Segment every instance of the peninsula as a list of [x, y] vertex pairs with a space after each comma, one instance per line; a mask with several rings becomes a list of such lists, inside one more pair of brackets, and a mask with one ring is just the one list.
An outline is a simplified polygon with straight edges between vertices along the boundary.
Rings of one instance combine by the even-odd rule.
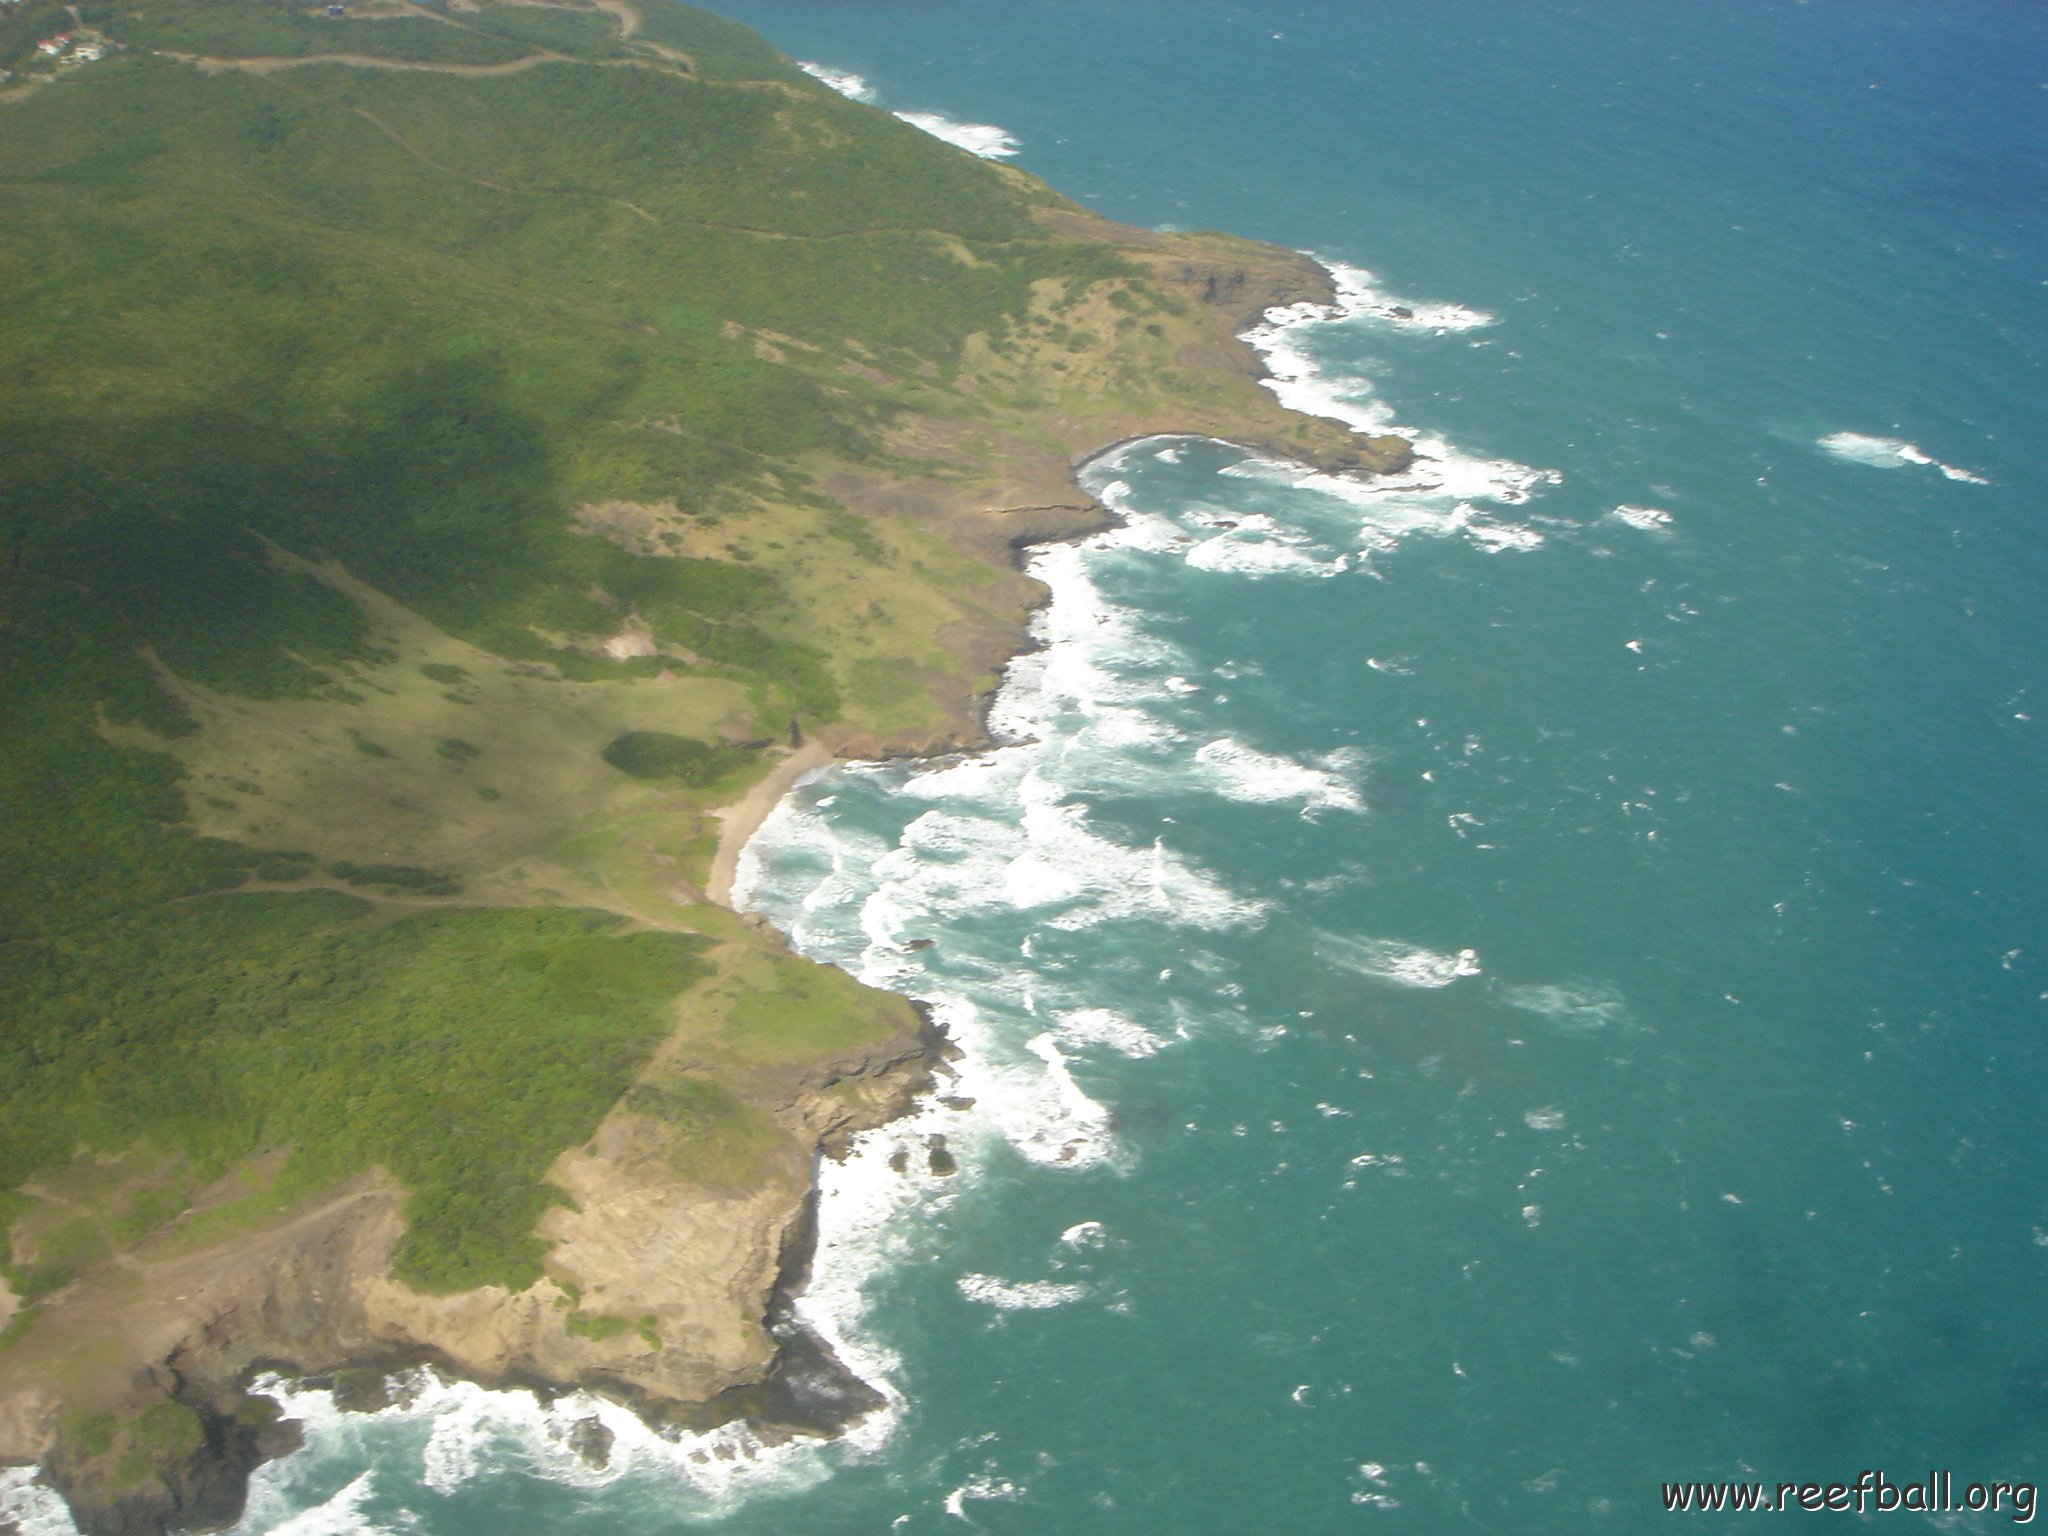
[[1128, 230], [818, 84], [748, 30], [669, 0], [348, 0], [14, 0], [0, 26], [0, 824], [0, 1463], [39, 1465], [86, 1533], [142, 1533], [230, 1523], [253, 1465], [293, 1443], [248, 1379], [259, 1365], [330, 1376], [359, 1396], [395, 1361], [426, 1361], [484, 1382], [603, 1390], [662, 1420], [826, 1429], [831, 1415], [777, 1385], [792, 1343], [769, 1331], [779, 1289], [801, 1273], [814, 1161], [921, 1092], [944, 1045], [908, 1002], [801, 959], [727, 905], [737, 844], [799, 771], [832, 758], [949, 753], [984, 743], [983, 710], [1039, 596], [1016, 551], [1103, 524], [1071, 466], [1119, 438], [1203, 432], [1337, 470], [1400, 469], [1408, 446], [1280, 409], [1238, 335], [1270, 306], [1332, 296], [1315, 262], [1242, 239]]

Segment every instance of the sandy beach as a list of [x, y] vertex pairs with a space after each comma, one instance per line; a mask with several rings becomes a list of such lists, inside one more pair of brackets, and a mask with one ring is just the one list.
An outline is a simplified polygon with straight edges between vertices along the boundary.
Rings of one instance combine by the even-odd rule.
[[739, 852], [778, 803], [800, 777], [833, 761], [831, 751], [818, 742], [808, 741], [780, 761], [738, 801], [716, 812], [722, 824], [718, 848], [713, 858], [706, 893], [710, 901], [729, 908]]

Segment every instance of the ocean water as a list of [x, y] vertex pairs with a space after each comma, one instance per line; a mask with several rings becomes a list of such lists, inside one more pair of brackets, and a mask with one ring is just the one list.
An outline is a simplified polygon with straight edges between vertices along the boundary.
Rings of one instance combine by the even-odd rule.
[[[1086, 466], [1121, 530], [1034, 557], [1056, 596], [997, 708], [1008, 746], [976, 760], [836, 769], [802, 787], [748, 850], [742, 891], [806, 952], [935, 1004], [967, 1051], [955, 1097], [826, 1171], [825, 1240], [806, 1312], [891, 1404], [834, 1447], [658, 1442], [617, 1410], [427, 1382], [412, 1405], [365, 1418], [284, 1385], [310, 1449], [261, 1473], [244, 1532], [1324, 1532], [1637, 1532], [1663, 1520], [1663, 1481], [2041, 1478], [2048, 1439], [2048, 804], [2048, 487], [2041, 467], [2048, 402], [2048, 10], [1986, 1], [1316, 3], [750, 0], [723, 7], [852, 90], [1134, 224], [1222, 228], [1316, 252], [1343, 280], [1336, 310], [1277, 315], [1260, 334], [1285, 400], [1415, 436], [1424, 458], [1393, 485], [1336, 481], [1195, 438], [1146, 441]], [[620, 1434], [610, 1469], [583, 1468], [560, 1436], [591, 1412]], [[1895, 1515], [1900, 1529], [1996, 1530], [2001, 1517]], [[960, 1171], [928, 1172], [929, 1136], [944, 1135]]]

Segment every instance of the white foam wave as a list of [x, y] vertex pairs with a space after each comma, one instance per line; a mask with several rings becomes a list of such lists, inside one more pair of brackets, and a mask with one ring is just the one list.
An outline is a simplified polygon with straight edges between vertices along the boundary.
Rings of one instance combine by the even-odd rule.
[[1268, 385], [1290, 407], [1344, 421], [1358, 431], [1392, 431], [1385, 406], [1361, 389], [1362, 380], [1329, 378], [1304, 346], [1310, 328], [1325, 324], [1364, 321], [1438, 333], [1473, 329], [1494, 323], [1491, 314], [1454, 304], [1420, 304], [1398, 300], [1377, 287], [1370, 271], [1340, 262], [1324, 262], [1337, 293], [1333, 304], [1305, 302], [1271, 309], [1245, 339], [1261, 351], [1273, 376]]
[[[1236, 506], [1169, 516], [1142, 510], [1123, 471], [1183, 450], [1178, 439], [1131, 443], [1087, 467], [1089, 488], [1126, 521], [1094, 539], [1036, 550], [1029, 568], [1052, 592], [1033, 624], [1040, 648], [1013, 662], [989, 722], [1012, 745], [917, 771], [893, 765], [837, 768], [833, 799], [862, 778], [877, 778], [890, 793], [925, 805], [891, 841], [860, 830], [796, 795], [768, 819], [759, 842], [775, 849], [775, 904], [804, 952], [836, 960], [866, 981], [931, 999], [963, 1053], [949, 1111], [935, 1105], [857, 1141], [853, 1156], [824, 1170], [819, 1259], [799, 1311], [860, 1374], [884, 1386], [896, 1362], [862, 1335], [872, 1279], [911, 1251], [907, 1237], [948, 1199], [921, 1170], [925, 1138], [944, 1133], [967, 1180], [999, 1144], [1043, 1167], [1123, 1166], [1109, 1112], [1077, 1083], [1069, 1053], [1153, 1054], [1166, 1037], [1060, 984], [1039, 959], [1019, 973], [992, 957], [970, 996], [907, 946], [983, 914], [1032, 913], [1035, 934], [1153, 920], [1183, 932], [1256, 924], [1264, 912], [1158, 841], [1135, 842], [1096, 825], [1087, 798], [1097, 792], [1156, 792], [1163, 782], [1243, 800], [1362, 812], [1356, 752], [1300, 762], [1228, 736], [1190, 747], [1167, 716], [1175, 700], [1201, 693], [1188, 658], [1103, 593], [1097, 575], [1103, 560], [1177, 558], [1223, 570], [1255, 561], [1336, 563], [1324, 535]], [[1431, 440], [1436, 459], [1383, 488], [1264, 459], [1244, 462], [1240, 479], [1323, 493], [1332, 521], [1375, 550], [1413, 534], [1468, 537], [1481, 548], [1527, 546], [1535, 533], [1476, 510], [1476, 500], [1512, 505], [1556, 477], [1518, 465], [1463, 456]], [[1383, 939], [1340, 945], [1340, 963], [1393, 984], [1435, 988], [1478, 972], [1477, 959]], [[755, 902], [766, 878], [758, 857], [743, 857], [736, 897]]]
[[1391, 939], [1370, 938], [1356, 939], [1325, 933], [1319, 936], [1318, 951], [1326, 961], [1358, 974], [1402, 986], [1416, 988], [1439, 988], [1481, 973], [1482, 968], [1475, 952], [1470, 947], [1450, 954]]
[[[1148, 708], [1170, 694], [1163, 679], [1182, 658], [1138, 630], [1130, 614], [1100, 597], [1079, 550], [1059, 545], [1034, 558], [1032, 569], [1055, 593], [1034, 627], [1046, 647], [1014, 663], [990, 722], [1016, 744], [925, 771], [846, 769], [849, 775], [881, 773], [899, 795], [930, 804], [890, 844], [844, 831], [792, 798], [769, 817], [760, 839], [804, 886], [796, 937], [881, 986], [908, 974], [903, 945], [966, 912], [1032, 912], [1046, 928], [1069, 929], [1148, 919], [1184, 928], [1223, 928], [1256, 921], [1262, 912], [1158, 840], [1135, 844], [1095, 828], [1083, 790], [1132, 788], [1179, 763], [1221, 786], [1238, 785], [1247, 777], [1178, 750], [1176, 732]], [[734, 895], [743, 904], [754, 901], [763, 881], [758, 849], [752, 844], [742, 855]], [[1335, 769], [1300, 770], [1303, 792], [1333, 804], [1346, 794]], [[811, 924], [857, 904], [860, 930], [829, 941]]]
[[480, 1415], [449, 1414], [436, 1422], [422, 1453], [422, 1482], [437, 1493], [448, 1495], [475, 1477], [490, 1455], [492, 1434], [488, 1420]]
[[797, 61], [798, 67], [836, 92], [852, 100], [869, 104], [875, 101], [877, 93], [865, 78], [856, 73], [838, 69], [812, 61]]
[[1108, 1228], [1100, 1221], [1089, 1220], [1072, 1225], [1061, 1233], [1059, 1241], [1062, 1246], [1079, 1249], [1102, 1248], [1109, 1240]]
[[936, 112], [898, 111], [893, 114], [903, 121], [943, 141], [984, 159], [1005, 159], [1015, 156], [1021, 149], [1021, 143], [1006, 131], [994, 125], [961, 122]]
[[1990, 483], [1984, 477], [1936, 459], [1905, 439], [1847, 432], [1835, 432], [1819, 439], [1819, 446], [1836, 459], [1880, 469], [1895, 469], [1910, 466], [1935, 468], [1951, 481], [1982, 485]]
[[[996, 125], [964, 122], [933, 111], [897, 110], [892, 115], [930, 135], [984, 159], [1008, 159], [1022, 150], [1020, 141]], [[799, 68], [839, 94], [855, 101], [872, 104], [878, 100], [878, 92], [867, 79], [856, 73], [812, 61], [797, 61]]]
[[[1283, 492], [1290, 512], [1302, 525], [1287, 526], [1266, 513], [1238, 508], [1197, 507], [1171, 516], [1133, 506], [1126, 481], [1108, 478], [1142, 452], [1156, 457], [1173, 438], [1142, 441], [1083, 469], [1082, 480], [1127, 523], [1083, 548], [1082, 554], [1108, 550], [1177, 558], [1196, 568], [1254, 577], [1274, 575], [1333, 577], [1355, 568], [1371, 572], [1373, 559], [1412, 538], [1459, 538], [1485, 553], [1532, 550], [1545, 542], [1538, 528], [1482, 509], [1477, 503], [1520, 504], [1559, 479], [1555, 472], [1462, 454], [1437, 439], [1417, 439], [1437, 455], [1399, 477], [1369, 478], [1323, 473], [1306, 465], [1253, 455], [1220, 469], [1220, 476], [1249, 483], [1248, 500], [1264, 500]], [[1348, 554], [1331, 547], [1341, 541], [1354, 546]]]
[[[1254, 918], [1258, 910], [1157, 841], [1133, 847], [1094, 830], [1087, 804], [1064, 798], [1065, 790], [1029, 760], [1038, 754], [1022, 747], [1012, 771], [991, 775], [996, 792], [1008, 789], [1009, 818], [1001, 818], [1002, 803], [961, 803], [927, 812], [907, 826], [897, 846], [874, 862], [869, 873], [880, 880], [863, 902], [863, 923], [872, 945], [897, 952], [910, 936], [912, 926], [937, 926], [950, 916], [989, 911], [1034, 912], [1043, 926], [1064, 931], [1144, 918], [1202, 928], [1229, 928]], [[906, 793], [931, 793], [913, 780]]]
[[60, 1496], [53, 1491], [34, 1482], [37, 1470], [33, 1467], [0, 1468], [0, 1527], [11, 1525], [23, 1536], [80, 1536]]
[[1404, 329], [1437, 333], [1462, 332], [1495, 324], [1493, 314], [1454, 303], [1410, 300], [1393, 295], [1380, 287], [1371, 271], [1350, 264], [1335, 262], [1326, 264], [1338, 291], [1338, 305], [1347, 311]]
[[1011, 1480], [987, 1474], [971, 1478], [951, 1491], [942, 1502], [942, 1507], [948, 1515], [971, 1524], [972, 1520], [965, 1508], [967, 1500], [1006, 1502], [1026, 1498], [1026, 1490]]
[[[1350, 556], [1325, 546], [1302, 529], [1286, 527], [1267, 515], [1234, 510], [1230, 517], [1208, 520], [1208, 527], [1196, 533], [1200, 524], [1187, 517], [1176, 519], [1139, 515], [1121, 543], [1123, 547], [1179, 556], [1189, 567], [1256, 578], [1279, 575], [1301, 575], [1325, 579], [1343, 573], [1351, 564]], [[1273, 470], [1286, 467], [1263, 460]], [[1174, 450], [1158, 449], [1155, 458]], [[1227, 467], [1220, 473], [1231, 476], [1233, 468]]]
[[1253, 577], [1295, 574], [1326, 579], [1340, 574], [1349, 567], [1349, 557], [1293, 541], [1260, 539], [1229, 535], [1200, 542], [1188, 551], [1185, 560], [1190, 567]]
[[1499, 996], [1512, 1007], [1537, 1015], [1562, 1032], [1573, 1034], [1590, 1034], [1629, 1023], [1627, 1005], [1618, 989], [1606, 982], [1580, 982], [1576, 983], [1507, 986], [1502, 988]]
[[1460, 535], [1487, 552], [1532, 549], [1543, 541], [1536, 529], [1476, 511], [1474, 501], [1517, 506], [1560, 479], [1557, 472], [1464, 453], [1440, 437], [1400, 427], [1366, 378], [1327, 370], [1317, 354], [1316, 335], [1324, 328], [1387, 324], [1439, 332], [1466, 330], [1493, 323], [1493, 316], [1463, 306], [1416, 304], [1392, 298], [1376, 286], [1369, 272], [1340, 263], [1325, 263], [1338, 293], [1332, 305], [1306, 303], [1272, 309], [1244, 338], [1262, 354], [1270, 376], [1263, 382], [1282, 404], [1308, 414], [1334, 419], [1363, 434], [1406, 436], [1417, 457], [1411, 469], [1397, 478], [1320, 475], [1295, 465], [1257, 459], [1247, 469], [1346, 500], [1367, 513], [1361, 547], [1368, 556], [1410, 534]]
[[305, 1509], [268, 1528], [268, 1536], [395, 1536], [390, 1527], [371, 1522], [364, 1514], [363, 1505], [374, 1490], [374, 1473], [366, 1471], [324, 1502]]
[[[857, 1138], [849, 1156], [822, 1168], [818, 1255], [797, 1313], [892, 1404], [855, 1432], [885, 1435], [900, 1418], [895, 1359], [866, 1325], [879, 1279], [930, 1247], [950, 1205], [1000, 1149], [1046, 1168], [1127, 1167], [1109, 1111], [1082, 1087], [1107, 1054], [1148, 1058], [1187, 1032], [1188, 1012], [1173, 998], [1171, 1033], [1105, 1004], [1090, 975], [1063, 976], [1061, 932], [1150, 921], [1181, 935], [1259, 924], [1267, 912], [1155, 837], [1098, 817], [1092, 802], [1118, 794], [1193, 789], [1241, 801], [1362, 812], [1357, 752], [1297, 761], [1233, 737], [1191, 738], [1179, 721], [1206, 690], [1193, 660], [1104, 593], [1099, 573], [1122, 562], [1170, 559], [1235, 575], [1340, 574], [1359, 558], [1412, 535], [1463, 537], [1481, 549], [1529, 547], [1538, 535], [1478, 505], [1514, 506], [1556, 476], [1458, 453], [1437, 439], [1415, 438], [1424, 459], [1408, 476], [1368, 483], [1256, 458], [1238, 466], [1253, 499], [1275, 488], [1321, 494], [1284, 497], [1285, 519], [1229, 503], [1165, 514], [1142, 509], [1126, 471], [1184, 460], [1194, 439], [1146, 439], [1105, 454], [1083, 471], [1087, 485], [1124, 523], [1087, 541], [1040, 547], [1029, 566], [1052, 594], [1032, 625], [1039, 648], [1012, 663], [989, 718], [1000, 748], [931, 766], [843, 766], [831, 770], [831, 793], [797, 792], [776, 809], [739, 863], [737, 904], [768, 903], [802, 952], [838, 963], [865, 981], [926, 998], [961, 1052], [949, 1090], [902, 1120]], [[1477, 957], [1384, 940], [1335, 941], [1340, 963], [1398, 985], [1437, 987], [1478, 972]], [[1266, 329], [1277, 346], [1301, 344], [1296, 390], [1326, 389], [1307, 347], [1312, 325], [1350, 316], [1382, 325], [1404, 317], [1364, 311], [1398, 306], [1358, 274], [1341, 277], [1348, 311], [1274, 318]], [[962, 1296], [1005, 1311], [1066, 1304], [1090, 1293], [1082, 1285], [1010, 1281], [978, 1272], [959, 1279]], [[876, 835], [846, 811], [863, 786], [916, 808], [899, 832]], [[949, 1179], [930, 1170], [926, 1148], [942, 1134], [959, 1170]], [[1066, 1249], [1102, 1242], [1100, 1225], [1082, 1221], [1062, 1235]], [[1231, 999], [1243, 989], [1219, 970], [1206, 996]], [[1433, 317], [1443, 330], [1484, 318], [1445, 310]], [[1012, 914], [1030, 915], [1020, 967]], [[1312, 500], [1319, 509], [1311, 527], [1294, 516]], [[994, 932], [1014, 935], [992, 952], [983, 941]]]
[[1004, 1311], [1051, 1309], [1084, 1299], [1091, 1293], [1084, 1284], [1042, 1281], [1032, 1282], [1011, 1282], [980, 1273], [967, 1273], [956, 1280], [957, 1288], [966, 1299]]
[[1674, 523], [1673, 515], [1665, 510], [1652, 507], [1627, 504], [1620, 504], [1606, 515], [1607, 519], [1642, 532], [1668, 532]]
[[[645, 1479], [698, 1503], [697, 1513], [714, 1513], [759, 1490], [811, 1487], [844, 1461], [873, 1453], [894, 1423], [886, 1412], [860, 1424], [839, 1442], [766, 1442], [739, 1424], [700, 1434], [652, 1428], [629, 1408], [585, 1392], [544, 1401], [528, 1390], [494, 1390], [422, 1369], [402, 1373], [392, 1404], [375, 1412], [343, 1412], [327, 1390], [275, 1376], [259, 1378], [252, 1390], [270, 1396], [304, 1431], [305, 1449], [257, 1469], [237, 1536], [387, 1536], [419, 1526], [421, 1514], [404, 1506], [373, 1520], [365, 1508], [374, 1495], [400, 1501], [367, 1470], [334, 1490], [335, 1470], [370, 1462], [393, 1469], [413, 1458], [425, 1487], [444, 1497], [481, 1477], [511, 1471], [576, 1488], [595, 1489], [626, 1479]], [[598, 1465], [574, 1449], [588, 1420], [609, 1435], [609, 1451]]]
[[1091, 1007], [1057, 1014], [1057, 1040], [1069, 1049], [1085, 1049], [1092, 1046], [1102, 1046], [1128, 1058], [1138, 1059], [1155, 1055], [1167, 1046], [1168, 1041], [1125, 1016], [1107, 1008]]
[[[1304, 811], [1330, 809], [1363, 812], [1366, 808], [1356, 788], [1336, 767], [1306, 764], [1281, 756], [1262, 752], [1231, 738], [1220, 738], [1207, 743], [1195, 752], [1195, 760], [1211, 772], [1215, 788], [1227, 799], [1244, 802], [1303, 802]], [[1339, 760], [1347, 767], [1354, 766], [1357, 760], [1353, 757]]]
[[1245, 333], [1243, 337], [1263, 355], [1270, 377], [1263, 382], [1283, 405], [1306, 414], [1335, 419], [1361, 433], [1378, 434], [1395, 430], [1390, 408], [1371, 393], [1369, 383], [1360, 379], [1330, 379], [1306, 346], [1308, 327], [1336, 323], [1348, 318], [1341, 304], [1333, 306], [1304, 304], [1268, 310], [1264, 323]]
[[[855, 1426], [854, 1434], [865, 1436], [869, 1453], [887, 1442], [901, 1420], [902, 1397], [893, 1379], [899, 1365], [894, 1353], [864, 1325], [875, 1280], [904, 1259], [928, 1224], [942, 1219], [954, 1196], [948, 1180], [932, 1171], [928, 1154], [934, 1136], [943, 1136], [957, 1155], [965, 1151], [967, 1116], [963, 1110], [930, 1098], [907, 1117], [858, 1136], [843, 1159], [823, 1162], [818, 1169], [817, 1238], [809, 1281], [793, 1305], [798, 1318], [829, 1345], [844, 1365], [886, 1397], [888, 1408]], [[970, 1035], [959, 1010], [942, 1006], [933, 1010], [939, 1023], [959, 1039]], [[993, 1091], [987, 1083], [961, 1081], [960, 1093]]]

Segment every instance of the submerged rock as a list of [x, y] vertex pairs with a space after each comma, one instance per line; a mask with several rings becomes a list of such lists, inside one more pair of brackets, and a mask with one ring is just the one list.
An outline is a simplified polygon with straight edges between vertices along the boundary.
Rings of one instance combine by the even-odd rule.
[[565, 1437], [565, 1442], [569, 1449], [594, 1470], [604, 1470], [609, 1464], [610, 1454], [615, 1438], [613, 1431], [593, 1414], [578, 1420], [571, 1425]]

